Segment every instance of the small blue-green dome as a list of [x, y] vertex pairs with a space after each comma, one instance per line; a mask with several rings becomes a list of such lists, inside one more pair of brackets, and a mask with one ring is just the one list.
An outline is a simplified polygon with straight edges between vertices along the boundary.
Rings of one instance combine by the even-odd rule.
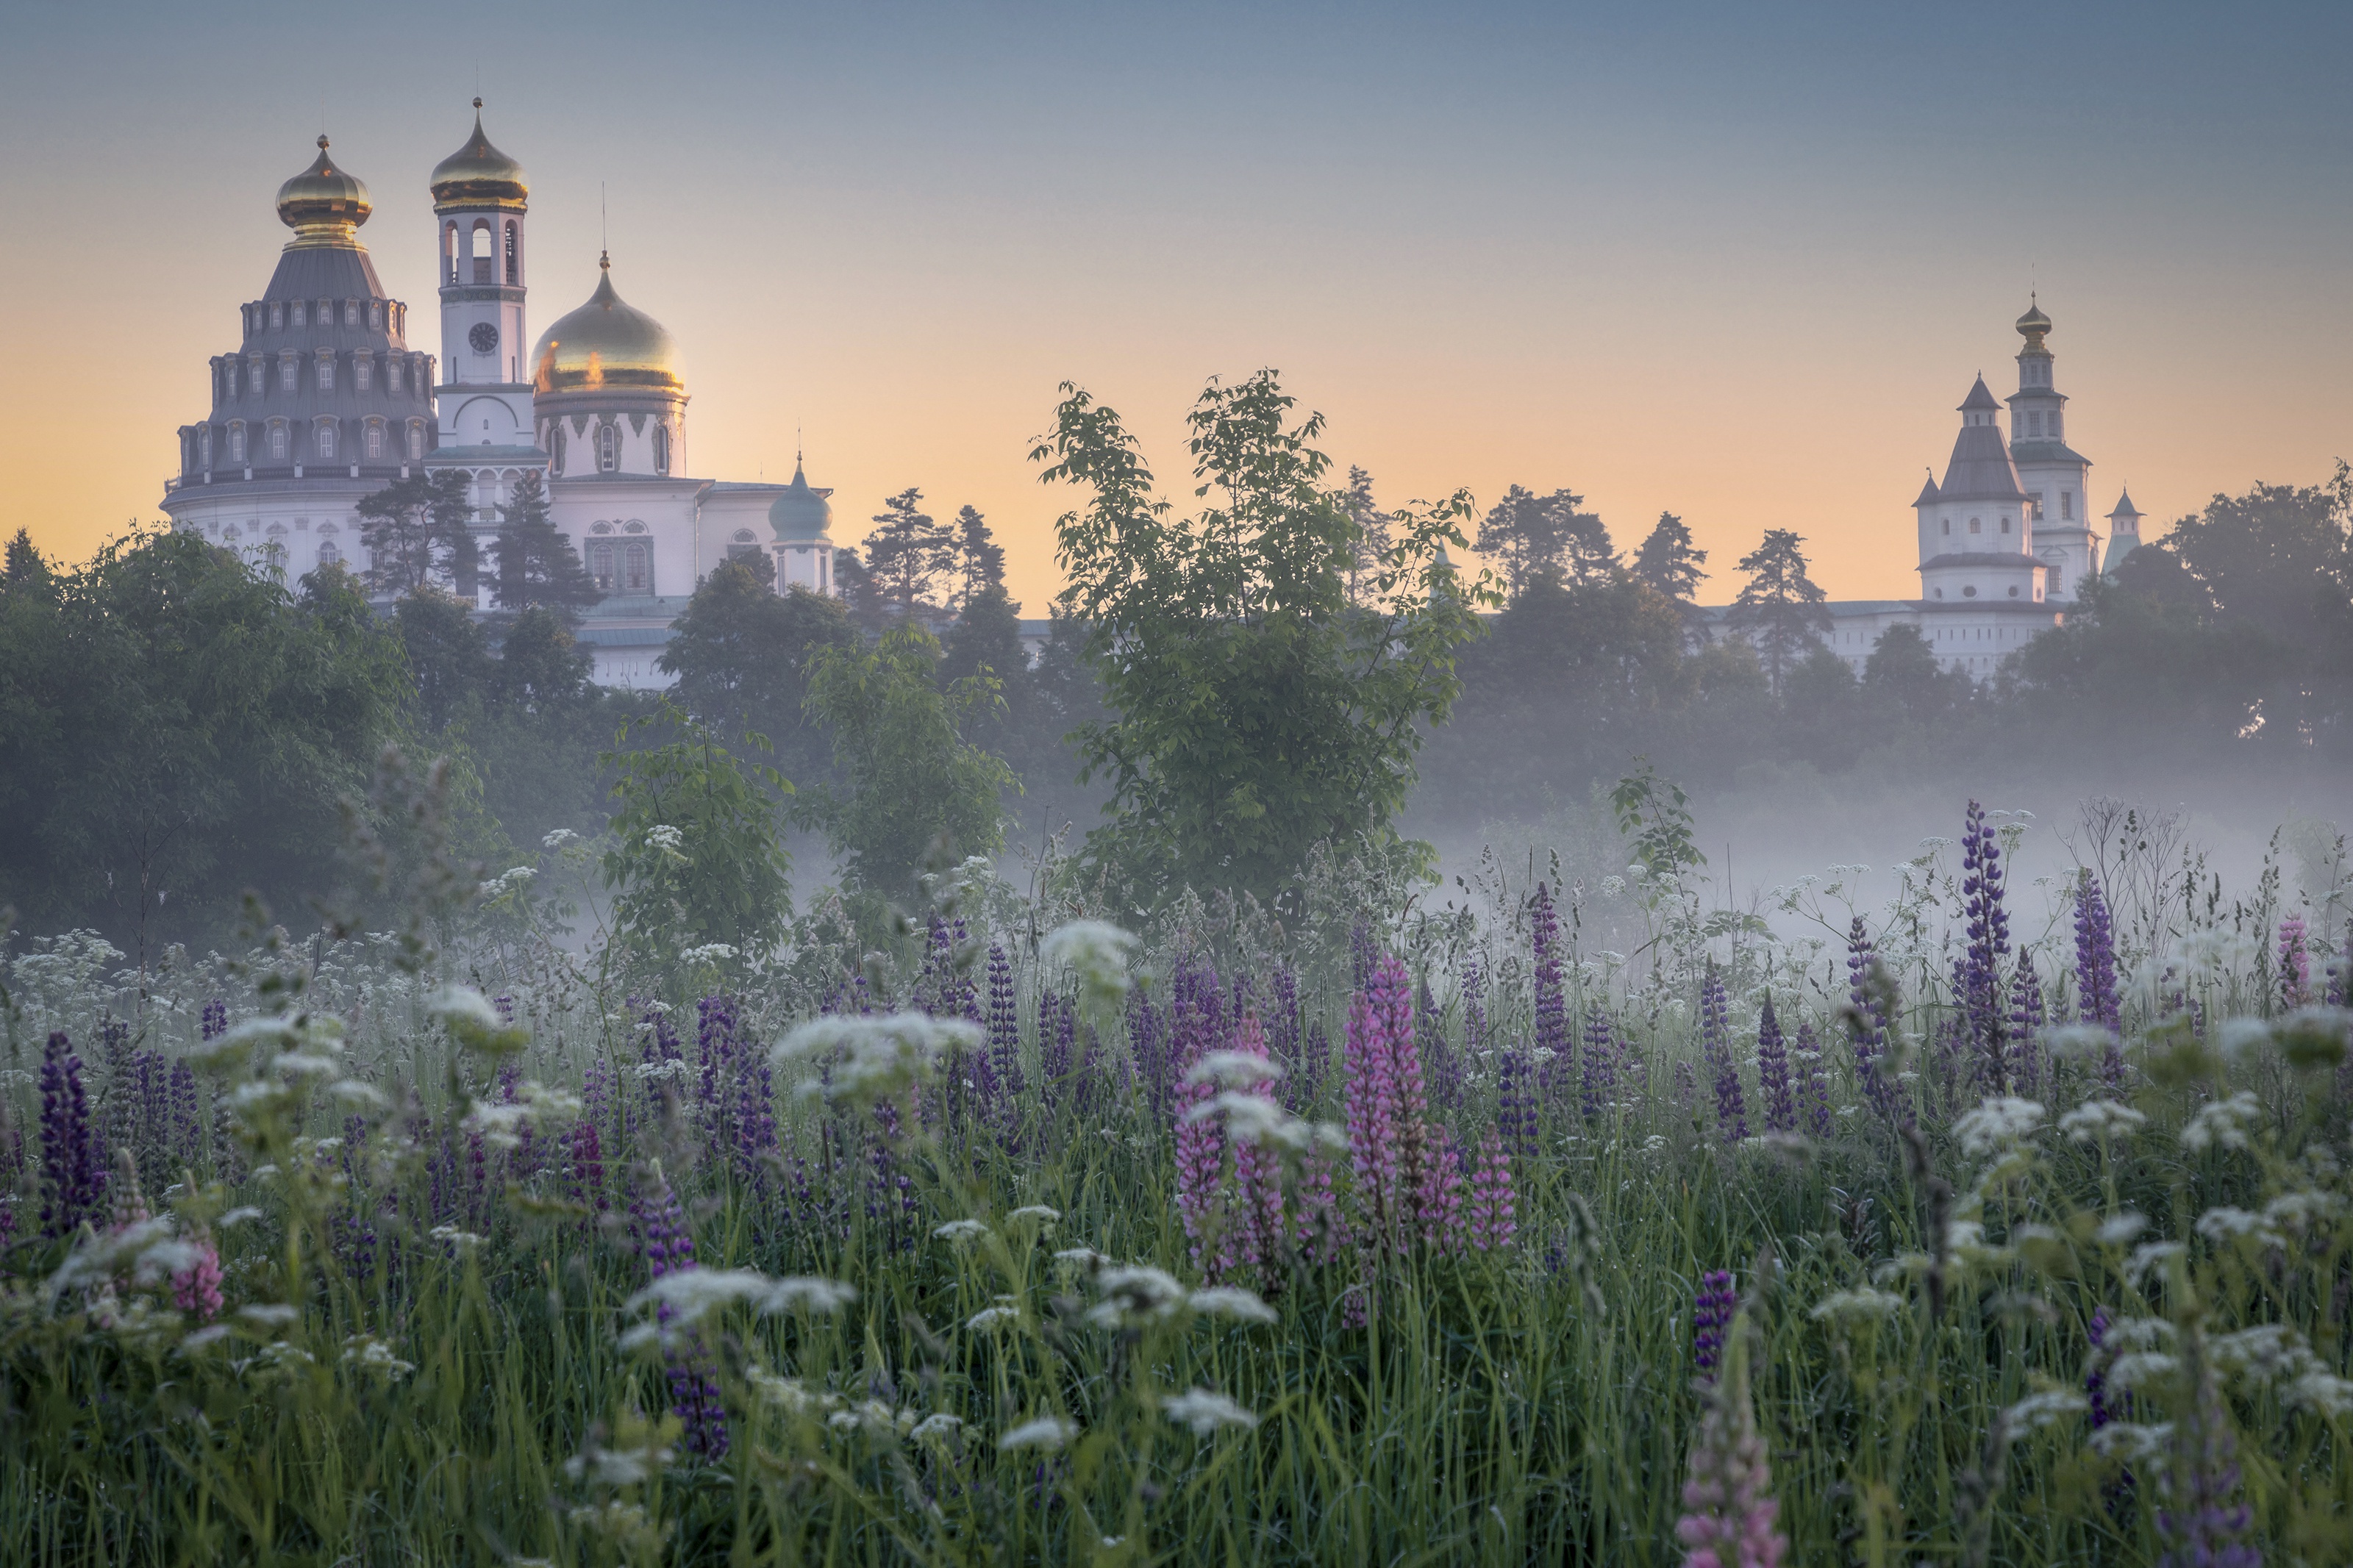
[[768, 516], [777, 541], [821, 540], [827, 538], [830, 518], [830, 507], [825, 493], [809, 486], [798, 460], [789, 488], [771, 504]]

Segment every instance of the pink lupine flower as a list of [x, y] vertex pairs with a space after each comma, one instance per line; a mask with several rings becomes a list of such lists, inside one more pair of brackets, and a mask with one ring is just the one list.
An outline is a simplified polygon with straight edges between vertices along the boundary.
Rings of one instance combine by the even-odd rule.
[[1225, 1047], [1218, 1030], [1189, 1026], [1179, 1031], [1186, 1045], [1176, 1063], [1175, 1146], [1177, 1208], [1196, 1262], [1210, 1283], [1218, 1281], [1226, 1261], [1223, 1247], [1212, 1243], [1223, 1240], [1223, 1179], [1227, 1142], [1223, 1124], [1214, 1116], [1188, 1119], [1187, 1112], [1215, 1099], [1219, 1088], [1213, 1080], [1187, 1081], [1191, 1068], [1208, 1053]]
[[1365, 990], [1352, 998], [1346, 1033], [1346, 1107], [1358, 1206], [1366, 1232], [1382, 1237], [1400, 1254], [1410, 1249], [1419, 1229], [1419, 1201], [1428, 1173], [1434, 1139], [1427, 1121], [1428, 1100], [1415, 1037], [1411, 992], [1402, 963], [1386, 955], [1374, 963]]
[[2311, 1000], [2307, 926], [2302, 916], [2291, 914], [2281, 921], [2277, 932], [2279, 984], [2283, 1005], [2291, 1009], [2304, 1005]]
[[1736, 1329], [1722, 1377], [1715, 1385], [1692, 1448], [1683, 1498], [1685, 1512], [1676, 1524], [1676, 1538], [1686, 1549], [1682, 1568], [1778, 1568], [1788, 1550], [1788, 1541], [1775, 1529], [1778, 1502], [1769, 1495], [1771, 1480], [1767, 1451], [1756, 1426], [1749, 1387], [1746, 1352]]
[[208, 1321], [222, 1310], [224, 1299], [221, 1288], [224, 1276], [216, 1245], [205, 1226], [194, 1226], [187, 1239], [197, 1254], [193, 1262], [172, 1276], [173, 1300], [179, 1310], [194, 1314], [200, 1321]]
[[1450, 1255], [1460, 1253], [1469, 1242], [1464, 1222], [1468, 1186], [1462, 1152], [1444, 1128], [1433, 1128], [1432, 1150], [1418, 1195], [1422, 1241], [1434, 1250]]
[[1491, 1127], [1484, 1135], [1472, 1190], [1469, 1237], [1472, 1247], [1482, 1251], [1507, 1249], [1516, 1236], [1515, 1196], [1509, 1156], [1498, 1131]]

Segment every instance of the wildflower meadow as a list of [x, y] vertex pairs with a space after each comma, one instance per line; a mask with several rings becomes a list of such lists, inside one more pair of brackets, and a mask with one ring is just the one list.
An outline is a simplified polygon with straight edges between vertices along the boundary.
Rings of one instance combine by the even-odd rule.
[[708, 943], [625, 972], [558, 922], [566, 843], [486, 884], [420, 875], [410, 923], [387, 931], [258, 926], [249, 951], [136, 967], [87, 932], [32, 941], [5, 970], [10, 1050], [0, 1214], [0, 1559], [12, 1563], [2321, 1563], [2350, 1554], [2347, 997], [2342, 890], [2228, 889], [2197, 861], [2010, 879], [2028, 821], [1965, 805], [1958, 837], [1884, 872], [1844, 866], [1741, 913], [1706, 897], [1686, 830], [1670, 816], [1598, 882], [1488, 861], [1446, 901], [1378, 864], [1315, 862], [1279, 905], [1182, 897], [1130, 931], [1101, 919], [1050, 866], [1024, 891], [976, 859], [934, 874], [930, 907], [863, 949], [834, 903], [803, 911], [774, 957]]

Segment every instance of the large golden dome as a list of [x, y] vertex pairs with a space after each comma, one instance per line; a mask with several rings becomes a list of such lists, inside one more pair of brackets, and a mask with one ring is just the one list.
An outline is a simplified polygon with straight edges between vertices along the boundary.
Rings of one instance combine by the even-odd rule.
[[600, 257], [600, 282], [588, 302], [558, 320], [540, 339], [533, 353], [535, 393], [642, 389], [682, 394], [683, 383], [675, 342], [659, 321], [622, 302], [610, 282], [608, 256]]
[[338, 167], [328, 153], [329, 139], [323, 133], [318, 138], [319, 155], [310, 168], [282, 184], [275, 202], [281, 221], [297, 231], [293, 246], [356, 246], [356, 227], [366, 221], [373, 208], [364, 184]]
[[481, 99], [475, 98], [476, 125], [467, 143], [434, 168], [429, 185], [438, 211], [449, 206], [493, 205], [522, 210], [526, 205], [528, 187], [522, 166], [489, 142], [480, 124]]

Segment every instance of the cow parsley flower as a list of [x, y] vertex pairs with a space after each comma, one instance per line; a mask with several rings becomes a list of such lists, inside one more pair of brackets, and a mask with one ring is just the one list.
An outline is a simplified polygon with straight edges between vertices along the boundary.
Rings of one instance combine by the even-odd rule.
[[1224, 1394], [1195, 1387], [1185, 1394], [1163, 1398], [1160, 1410], [1169, 1420], [1189, 1427], [1198, 1437], [1208, 1438], [1223, 1429], [1254, 1429], [1259, 1424], [1259, 1416]]

